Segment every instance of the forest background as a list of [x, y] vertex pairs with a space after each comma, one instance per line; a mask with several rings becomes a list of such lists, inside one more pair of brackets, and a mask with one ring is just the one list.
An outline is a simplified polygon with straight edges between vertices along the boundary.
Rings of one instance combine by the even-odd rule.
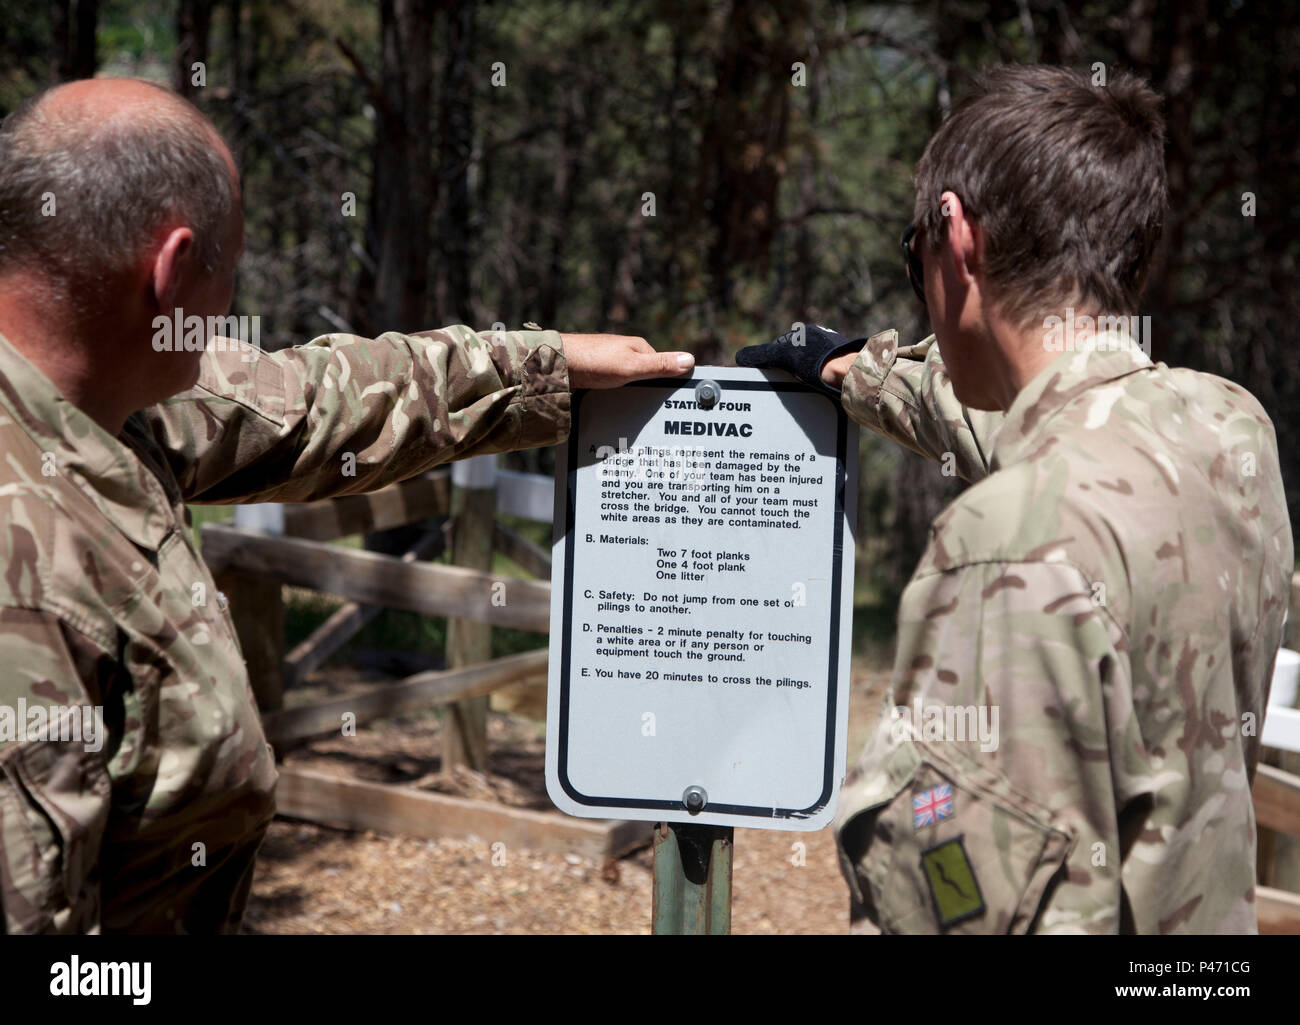
[[[575, 3], [558, 0], [179, 0], [0, 0], [0, 115], [48, 84], [91, 75], [133, 75], [171, 84], [209, 113], [230, 142], [243, 175], [247, 238], [233, 314], [259, 315], [267, 349], [334, 332], [416, 331], [454, 323], [642, 334], [658, 347], [692, 349], [701, 363], [730, 362], [736, 349], [813, 321], [855, 338], [894, 326], [907, 342], [930, 332], [902, 271], [897, 238], [911, 217], [913, 166], [974, 71], [1001, 62], [1051, 62], [1109, 75], [1122, 68], [1143, 75], [1165, 97], [1171, 210], [1144, 303], [1155, 359], [1221, 374], [1258, 396], [1276, 425], [1291, 509], [1300, 508], [1300, 287], [1297, 283], [1300, 121], [1296, 114], [1300, 37], [1295, 3], [1021, 0], [853, 4], [820, 0], [760, 0]], [[858, 543], [862, 627], [887, 633], [898, 594], [920, 555], [930, 520], [962, 486], [930, 463], [863, 433]], [[513, 467], [549, 473], [552, 451], [508, 456]]]

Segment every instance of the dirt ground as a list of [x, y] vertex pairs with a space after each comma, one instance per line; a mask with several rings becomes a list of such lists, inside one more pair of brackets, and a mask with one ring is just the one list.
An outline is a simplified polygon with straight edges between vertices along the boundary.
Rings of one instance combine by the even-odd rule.
[[[491, 837], [427, 840], [365, 832], [348, 832], [277, 817], [261, 849], [244, 926], [248, 933], [493, 934], [566, 934], [649, 933], [651, 920], [652, 858], [649, 848], [604, 864], [582, 855], [505, 850], [505, 865], [494, 863]], [[440, 722], [437, 713], [373, 724], [354, 737], [325, 739], [288, 754], [285, 764], [549, 811], [543, 780], [544, 727], [532, 719], [494, 711], [489, 720], [490, 773], [461, 772], [451, 781], [440, 773]], [[732, 932], [738, 934], [808, 934], [848, 932], [847, 890], [839, 870], [830, 829], [809, 833], [738, 829], [735, 834]], [[888, 672], [856, 668], [850, 705], [849, 754], [851, 764], [877, 714]], [[324, 693], [342, 693], [359, 681], [342, 679], [324, 686]]]

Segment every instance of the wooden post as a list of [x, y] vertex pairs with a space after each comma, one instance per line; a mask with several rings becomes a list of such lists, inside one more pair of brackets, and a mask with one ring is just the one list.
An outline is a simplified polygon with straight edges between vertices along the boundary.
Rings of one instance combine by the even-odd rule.
[[[495, 505], [496, 457], [489, 454], [453, 464], [452, 529], [451, 551], [453, 564], [487, 573], [491, 570]], [[489, 699], [485, 696], [452, 704], [444, 721], [442, 767], [444, 774], [450, 774], [458, 765], [484, 772], [487, 767], [487, 715]], [[474, 619], [449, 618], [447, 632], [447, 667], [451, 669], [487, 662], [492, 658], [490, 625]]]
[[263, 712], [277, 711], [283, 707], [283, 690], [282, 667], [284, 635], [284, 610], [281, 587], [278, 580], [234, 572], [223, 572], [215, 577], [217, 587], [229, 602], [229, 607], [259, 710]]
[[[1261, 826], [1257, 831], [1257, 876], [1260, 884], [1300, 894], [1300, 838], [1284, 834]], [[1300, 647], [1300, 573], [1292, 576], [1287, 626], [1283, 645], [1294, 650]], [[1261, 760], [1264, 765], [1274, 766], [1293, 775], [1300, 775], [1300, 753], [1265, 749]], [[1300, 707], [1300, 694], [1295, 701], [1295, 707]]]
[[[283, 708], [284, 609], [281, 584], [276, 579], [236, 572], [223, 572], [215, 578], [218, 588], [230, 604], [230, 611], [259, 710], [265, 713]], [[234, 522], [237, 527], [255, 530], [271, 535], [283, 535], [283, 507], [274, 503], [263, 503], [235, 507]]]
[[1283, 644], [1293, 650], [1300, 650], [1300, 572], [1292, 576], [1291, 584], [1288, 615]]

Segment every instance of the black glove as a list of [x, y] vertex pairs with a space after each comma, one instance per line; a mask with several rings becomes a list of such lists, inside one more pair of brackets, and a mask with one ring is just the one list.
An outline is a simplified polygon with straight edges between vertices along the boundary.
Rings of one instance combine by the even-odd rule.
[[865, 338], [850, 340], [835, 332], [812, 324], [802, 326], [802, 345], [800, 341], [798, 328], [767, 343], [743, 348], [736, 353], [736, 365], [745, 367], [782, 369], [790, 373], [803, 383], [836, 396], [840, 396], [840, 390], [824, 383], [821, 377], [822, 368], [828, 361], [851, 351], [859, 351], [865, 343]]

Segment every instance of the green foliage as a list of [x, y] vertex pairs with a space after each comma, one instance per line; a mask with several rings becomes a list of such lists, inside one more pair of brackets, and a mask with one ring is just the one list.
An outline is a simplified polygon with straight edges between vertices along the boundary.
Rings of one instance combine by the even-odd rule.
[[[798, 320], [822, 323], [855, 337], [896, 326], [906, 341], [929, 332], [900, 268], [896, 242], [913, 205], [911, 173], [927, 139], [977, 68], [1013, 60], [1134, 69], [1167, 96], [1172, 211], [1142, 312], [1151, 314], [1158, 359], [1221, 373], [1255, 392], [1278, 428], [1291, 504], [1300, 505], [1300, 350], [1289, 341], [1300, 316], [1296, 91], [1300, 38], [1294, 5], [1226, 4], [1203, 22], [1189, 4], [1134, 5], [1120, 0], [962, 0], [944, 4], [761, 0], [580, 3], [569, 0], [476, 0], [406, 7], [432, 13], [426, 37], [404, 38], [401, 54], [382, 46], [382, 7], [360, 0], [228, 1], [210, 5], [208, 85], [196, 98], [229, 138], [243, 173], [248, 243], [234, 312], [260, 315], [271, 348], [366, 322], [372, 306], [366, 279], [384, 230], [402, 230], [400, 203], [388, 226], [372, 221], [374, 168], [400, 141], [387, 104], [416, 52], [433, 56], [429, 109], [404, 113], [434, 154], [422, 183], [433, 189], [432, 245], [424, 265], [397, 269], [423, 305], [421, 324], [381, 324], [407, 330], [450, 322], [468, 308], [477, 327], [533, 321], [561, 329], [626, 331], [724, 363], [741, 344], [771, 338]], [[889, 607], [920, 549], [928, 519], [951, 493], [951, 482], [889, 445], [864, 436], [858, 543], [861, 574], [882, 606]], [[102, 72], [170, 77], [177, 43], [174, 4], [132, 0], [100, 5], [98, 44]], [[0, 0], [0, 112], [51, 81], [49, 7]], [[449, 73], [460, 61], [469, 79], [469, 162], [448, 151]], [[469, 295], [449, 293], [449, 263], [465, 263]], [[514, 456], [514, 465], [545, 473], [552, 459], [545, 453]], [[467, 221], [449, 217], [451, 198], [465, 196]], [[1241, 215], [1244, 192], [1257, 196], [1257, 217]], [[471, 35], [452, 31], [469, 4]], [[341, 215], [344, 193], [355, 196], [356, 217]], [[642, 216], [645, 193], [654, 194], [655, 216]], [[805, 65], [804, 85], [792, 82], [794, 62]], [[496, 65], [504, 65], [506, 85], [492, 84]]]

